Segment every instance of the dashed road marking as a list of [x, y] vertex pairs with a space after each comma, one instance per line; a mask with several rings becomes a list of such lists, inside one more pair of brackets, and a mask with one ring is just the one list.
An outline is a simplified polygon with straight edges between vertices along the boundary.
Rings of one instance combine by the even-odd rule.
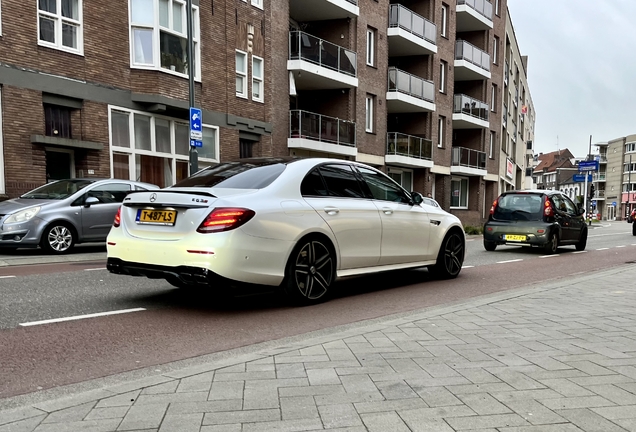
[[509, 263], [523, 261], [523, 259], [514, 259], [512, 260], [500, 261], [496, 263], [499, 264]]
[[573, 254], [577, 254], [586, 253], [589, 251], [584, 250], [582, 251], [577, 251], [573, 252]]
[[17, 276], [13, 275], [9, 275], [5, 276], [0, 276], [0, 279], [14, 278]]
[[608, 250], [610, 248], [598, 248], [600, 249], [595, 249], [598, 251]]
[[99, 317], [120, 314], [142, 311], [147, 310], [144, 308], [136, 308], [130, 309], [120, 310], [105, 312], [90, 314], [67, 317], [45, 320], [23, 323], [18, 324], [21, 326], [32, 326], [46, 324], [62, 322], [76, 320]]
[[462, 266], [462, 269], [474, 268], [474, 266], [470, 265], [466, 265], [468, 266]]
[[557, 257], [561, 255], [559, 254], [555, 254], [551, 255], [547, 255], [539, 256], [539, 258], [546, 258]]
[[618, 245], [620, 246], [616, 246], [616, 248], [623, 248], [627, 246], [625, 245]]
[[84, 269], [84, 271], [91, 271], [106, 270], [106, 268], [87, 268], [89, 269]]

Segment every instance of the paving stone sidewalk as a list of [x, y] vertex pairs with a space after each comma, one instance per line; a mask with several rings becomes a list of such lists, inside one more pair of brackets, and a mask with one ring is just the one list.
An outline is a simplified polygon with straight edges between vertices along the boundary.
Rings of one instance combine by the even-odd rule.
[[91, 390], [48, 400], [22, 397], [0, 401], [0, 409], [15, 405], [16, 401], [29, 400], [28, 406], [0, 411], [0, 432], [88, 431], [231, 432], [282, 431], [403, 431], [424, 432], [479, 431], [483, 432], [582, 431], [636, 431], [636, 265], [626, 265], [609, 270], [487, 296], [449, 305], [347, 326], [317, 335], [308, 335], [255, 346], [239, 352], [208, 356], [195, 366], [151, 374], [141, 379], [94, 386]]

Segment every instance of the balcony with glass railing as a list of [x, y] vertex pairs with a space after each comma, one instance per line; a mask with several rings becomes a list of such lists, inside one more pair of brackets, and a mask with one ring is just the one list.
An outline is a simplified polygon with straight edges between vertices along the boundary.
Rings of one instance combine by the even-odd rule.
[[489, 128], [489, 107], [486, 103], [463, 94], [454, 94], [453, 117], [453, 129], [470, 129]]
[[454, 75], [455, 81], [480, 80], [491, 78], [490, 67], [490, 55], [486, 52], [480, 49], [466, 41], [462, 40], [457, 40], [455, 46]]
[[356, 123], [341, 119], [324, 115], [301, 110], [290, 110], [290, 126], [288, 142], [288, 148], [302, 149], [319, 152], [349, 156], [353, 156], [357, 155], [356, 141]]
[[436, 46], [437, 34], [436, 25], [432, 22], [403, 6], [399, 4], [390, 4], [389, 27], [387, 31], [387, 35], [389, 44], [389, 56], [403, 56], [428, 55], [437, 53], [437, 44]]
[[416, 136], [395, 132], [389, 132], [387, 135], [387, 148], [385, 158], [385, 163], [395, 166], [400, 166], [414, 168], [432, 168], [434, 164], [432, 160], [433, 145], [432, 140]]
[[293, 79], [296, 88], [302, 90], [315, 90], [349, 88], [354, 88], [358, 86], [357, 69], [357, 53], [353, 51], [301, 31], [291, 31], [289, 37], [289, 58], [287, 64], [287, 69], [293, 72]]
[[486, 165], [487, 156], [485, 152], [475, 150], [463, 147], [452, 147], [451, 174], [459, 174], [473, 176], [484, 176], [487, 174]]
[[607, 156], [602, 154], [600, 155], [599, 155], [598, 159], [600, 163], [607, 163], [608, 159], [607, 161]]
[[593, 182], [605, 182], [606, 180], [606, 173], [594, 173], [593, 176]]
[[456, 24], [457, 32], [488, 30], [493, 28], [493, 8], [492, 3], [486, 0], [457, 0], [456, 13]]
[[319, 21], [354, 18], [359, 16], [359, 11], [358, 0], [289, 0], [289, 13], [290, 17], [298, 22]]
[[388, 113], [432, 112], [435, 111], [435, 86], [433, 82], [411, 74], [391, 66], [388, 71], [388, 91], [386, 96], [387, 104]]

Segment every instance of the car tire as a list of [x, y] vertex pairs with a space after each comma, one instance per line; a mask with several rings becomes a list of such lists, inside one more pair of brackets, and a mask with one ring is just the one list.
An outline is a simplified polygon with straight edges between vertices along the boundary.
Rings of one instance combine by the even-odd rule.
[[633, 236], [636, 236], [636, 222], [633, 222], [632, 225], [632, 232]]
[[576, 244], [575, 247], [577, 251], [581, 251], [585, 250], [587, 242], [588, 234], [588, 229], [585, 227], [581, 232], [579, 240]]
[[484, 240], [483, 243], [484, 247], [486, 251], [495, 251], [497, 246], [496, 242]]
[[303, 306], [317, 304], [326, 300], [331, 293], [330, 289], [334, 281], [336, 273], [336, 260], [333, 248], [327, 240], [319, 237], [307, 237], [300, 240], [293, 250], [288, 261], [284, 286], [285, 293], [295, 304]]
[[74, 229], [69, 224], [62, 222], [57, 222], [48, 226], [43, 232], [40, 243], [41, 248], [46, 252], [50, 254], [64, 254], [69, 252], [74, 247], [76, 240], [76, 235]]
[[462, 268], [465, 254], [465, 239], [462, 233], [458, 230], [451, 230], [444, 238], [441, 244], [436, 263], [434, 266], [429, 267], [429, 272], [437, 279], [452, 279], [458, 276]]
[[558, 235], [555, 233], [551, 233], [549, 237], [548, 242], [543, 246], [544, 252], [545, 254], [550, 255], [554, 254], [557, 252], [558, 246]]

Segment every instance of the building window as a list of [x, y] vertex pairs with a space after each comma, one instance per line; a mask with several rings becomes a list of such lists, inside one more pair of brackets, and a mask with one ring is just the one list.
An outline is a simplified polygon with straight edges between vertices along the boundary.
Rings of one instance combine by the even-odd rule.
[[242, 51], [236, 50], [236, 94], [239, 97], [247, 98], [247, 53]]
[[[148, 69], [155, 69], [183, 76], [188, 76], [188, 57], [186, 13], [185, 2], [180, 0], [130, 0], [130, 30], [131, 52], [131, 63], [132, 67]], [[197, 80], [200, 76], [200, 65], [197, 59], [200, 55], [199, 36], [199, 22], [198, 7], [193, 6], [194, 75]]]
[[38, 0], [38, 44], [79, 54], [83, 53], [82, 38], [82, 0]]
[[627, 143], [625, 147], [625, 151], [628, 152], [635, 152], [636, 150], [636, 142], [630, 142], [632, 143]]
[[[189, 156], [189, 124], [180, 120], [117, 107], [109, 107], [111, 167], [111, 176], [115, 178], [148, 182], [163, 187], [168, 187], [188, 176]], [[218, 161], [218, 127], [203, 125], [203, 147], [198, 148], [199, 168], [206, 166]]]
[[442, 93], [446, 93], [446, 78], [447, 62], [441, 60], [440, 65], [440, 74], [439, 91]]
[[441, 13], [441, 24], [440, 29], [442, 38], [443, 37], [447, 37], [447, 33], [448, 11], [448, 5], [444, 4], [442, 4]]
[[70, 139], [72, 138], [71, 127], [71, 109], [66, 107], [54, 105], [44, 104], [45, 122], [45, 136]]
[[495, 0], [495, 14], [498, 16], [500, 16], [500, 0]]
[[376, 38], [376, 30], [372, 28], [367, 28], [367, 36], [366, 59], [366, 64], [370, 66], [375, 66], [375, 60]]
[[404, 169], [388, 168], [388, 175], [395, 181], [399, 184], [407, 191], [413, 191], [413, 171]]
[[439, 116], [438, 121], [438, 141], [437, 145], [439, 149], [444, 147], [445, 138], [444, 140], [444, 131], [445, 117], [441, 116]]
[[[252, 56], [252, 100], [259, 102], [264, 102], [263, 88], [264, 76], [264, 60], [261, 58], [256, 56]], [[237, 69], [237, 93], [238, 91], [238, 67]]]
[[493, 39], [493, 64], [498, 64], [498, 51], [499, 39], [496, 35]]
[[370, 133], [374, 132], [374, 114], [375, 96], [371, 95], [366, 95], [366, 115], [365, 130]]
[[451, 208], [464, 209], [468, 209], [468, 179], [464, 178], [451, 178]]
[[496, 112], [496, 106], [497, 88], [496, 84], [492, 84], [491, 91], [491, 110], [492, 112]]
[[495, 136], [495, 132], [493, 131], [490, 132], [489, 152], [489, 158], [492, 159], [494, 158], [494, 150]]
[[248, 140], [244, 139], [239, 139], [239, 157], [242, 158], [249, 158], [253, 157], [253, 147], [255, 143], [255, 141]]
[[260, 9], [263, 9], [263, 0], [251, 0], [251, 4], [256, 7]]

